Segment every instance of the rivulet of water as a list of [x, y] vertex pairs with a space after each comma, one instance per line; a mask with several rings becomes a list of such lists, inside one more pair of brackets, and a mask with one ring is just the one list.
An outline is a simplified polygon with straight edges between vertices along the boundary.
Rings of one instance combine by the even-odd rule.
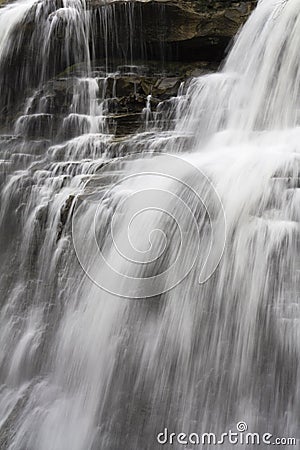
[[[250, 432], [299, 439], [300, 387], [298, 374], [300, 349], [299, 259], [300, 181], [299, 75], [300, 1], [262, 0], [237, 38], [228, 58], [220, 72], [195, 78], [179, 88], [178, 96], [158, 106], [156, 114], [145, 104], [145, 128], [119, 142], [106, 124], [107, 69], [92, 71], [90, 37], [94, 21], [99, 19], [81, 1], [69, 0], [63, 6], [52, 2], [19, 2], [0, 9], [0, 65], [2, 73], [24, 45], [24, 24], [32, 15], [34, 26], [28, 50], [39, 48], [36, 60], [15, 71], [15, 86], [29, 84], [23, 111], [1, 134], [1, 195], [0, 430], [0, 449], [19, 450], [151, 450], [161, 448], [156, 436], [167, 428], [170, 433], [225, 433], [244, 420]], [[55, 86], [51, 55], [55, 55], [57, 67], [82, 63], [82, 73], [61, 75]], [[57, 106], [45, 91], [43, 86], [68, 92], [68, 104]], [[50, 34], [59, 26], [61, 40], [53, 42]], [[164, 448], [185, 448], [176, 441]], [[41, 29], [44, 34], [42, 44], [38, 46]], [[226, 441], [221, 447], [229, 449], [233, 446]], [[3, 73], [2, 92], [7, 81]], [[205, 442], [197, 447], [210, 448]], [[244, 442], [238, 448], [249, 448]]]

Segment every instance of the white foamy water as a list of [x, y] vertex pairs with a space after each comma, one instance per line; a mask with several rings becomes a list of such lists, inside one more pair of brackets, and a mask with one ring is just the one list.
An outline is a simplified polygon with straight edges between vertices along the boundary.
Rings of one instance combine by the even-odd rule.
[[[271, 433], [276, 437], [299, 437], [299, 330], [300, 316], [299, 293], [299, 190], [300, 130], [298, 121], [299, 75], [300, 4], [298, 0], [279, 1], [263, 0], [259, 5], [238, 37], [222, 71], [192, 80], [180, 89], [179, 97], [170, 101], [175, 128], [161, 131], [147, 123], [147, 131], [128, 138], [118, 148], [102, 124], [103, 105], [96, 104], [98, 84], [84, 71], [81, 81], [73, 80], [71, 87], [72, 104], [58, 128], [56, 136], [48, 140], [22, 139], [29, 131], [30, 121], [38, 120], [34, 132], [50, 117], [36, 119], [27, 109], [15, 128], [19, 138], [7, 137], [0, 143], [2, 171], [1, 210], [1, 287], [0, 416], [0, 447], [11, 450], [151, 450], [160, 448], [155, 437], [166, 427], [172, 432], [225, 432], [243, 419], [251, 432]], [[63, 139], [66, 123], [75, 119], [86, 123], [80, 136]], [[120, 148], [131, 154], [145, 149], [150, 153], [111, 160]], [[59, 9], [54, 15], [74, 20], [72, 16]], [[176, 156], [154, 156], [155, 152], [174, 152]], [[38, 115], [47, 114], [42, 101]], [[178, 443], [165, 448], [183, 448]]]

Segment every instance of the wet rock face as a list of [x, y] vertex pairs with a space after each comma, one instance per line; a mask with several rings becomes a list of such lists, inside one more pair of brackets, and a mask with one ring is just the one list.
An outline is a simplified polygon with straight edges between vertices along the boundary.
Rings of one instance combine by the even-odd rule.
[[142, 41], [145, 53], [151, 58], [159, 58], [163, 52], [165, 57], [172, 60], [189, 61], [201, 60], [220, 61], [224, 56], [224, 52], [230, 41], [248, 17], [258, 0], [245, 0], [237, 2], [230, 0], [186, 0], [157, 0], [127, 1], [117, 0], [105, 5], [100, 0], [89, 0], [88, 6], [97, 10], [100, 15], [103, 9], [111, 9], [110, 14], [114, 16], [115, 23], [118, 30], [119, 42], [118, 48], [122, 48], [122, 44], [130, 40], [127, 23], [123, 18], [130, 14], [133, 35], [137, 38], [133, 42], [134, 53], [141, 52], [139, 46]]
[[83, 86], [81, 76], [82, 69], [81, 65], [73, 66], [56, 78], [49, 81], [36, 91], [30, 102], [25, 115], [21, 114], [17, 120], [15, 129], [17, 134], [21, 135], [28, 139], [40, 139], [53, 140], [59, 142], [79, 136], [92, 131], [90, 120], [87, 115], [88, 105], [79, 103], [74, 110], [74, 103], [79, 86], [84, 90], [88, 103], [91, 99], [95, 104], [102, 106], [98, 113], [102, 115], [102, 124], [100, 128], [106, 133], [121, 136], [132, 134], [144, 126], [147, 113], [146, 109], [148, 104], [148, 115], [150, 121], [159, 106], [177, 96], [180, 84], [191, 77], [215, 71], [217, 66], [202, 62], [190, 64], [166, 64], [163, 73], [160, 67], [153, 63], [148, 66], [135, 65], [127, 66], [118, 66], [113, 73], [106, 74], [105, 69], [94, 61], [92, 67], [90, 83], [93, 79], [94, 99], [89, 98], [91, 85]]
[[[153, 61], [161, 67], [156, 71], [152, 68], [149, 74], [121, 75], [113, 80], [108, 79], [108, 91], [112, 101], [108, 102], [108, 111], [123, 114], [141, 113], [149, 94], [154, 108], [158, 102], [176, 95], [180, 83], [193, 74], [199, 64], [213, 64], [217, 66], [224, 57], [229, 43], [239, 28], [246, 20], [257, 1], [253, 0], [236, 1], [230, 0], [118, 0], [106, 2], [102, 0], [87, 0], [86, 6], [89, 11], [91, 20], [86, 42], [90, 49], [90, 53], [94, 60], [103, 60], [114, 72], [119, 60], [123, 65], [139, 59], [139, 63], [149, 67], [149, 61]], [[11, 50], [1, 62], [1, 71], [4, 75], [0, 85], [0, 124], [12, 124], [24, 108], [24, 95], [41, 88], [50, 80], [64, 79], [47, 86], [47, 91], [44, 95], [47, 108], [43, 108], [44, 117], [33, 118], [31, 124], [22, 119], [18, 125], [27, 127], [28, 135], [32, 135], [32, 129], [39, 129], [42, 136], [42, 129], [49, 128], [55, 135], [57, 127], [55, 116], [67, 113], [73, 84], [72, 79], [65, 81], [69, 74], [61, 78], [60, 74], [82, 61], [82, 73], [86, 72], [86, 48], [80, 48], [84, 40], [79, 35], [78, 42], [74, 31], [81, 28], [74, 23], [74, 30], [70, 31], [66, 25], [68, 18], [62, 16], [61, 0], [40, 0], [32, 7], [27, 16], [16, 28], [11, 39]], [[57, 16], [57, 26], [52, 33], [47, 46], [48, 50], [47, 57], [41, 52], [40, 37], [52, 19]], [[166, 73], [166, 65], [172, 63], [183, 67]], [[38, 6], [43, 10], [38, 23], [36, 20]], [[196, 65], [190, 71], [186, 70], [186, 64]], [[33, 103], [32, 111], [42, 112]], [[131, 119], [136, 123], [136, 116]], [[38, 119], [40, 126], [35, 126]], [[0, 0], [0, 5], [6, 0]]]

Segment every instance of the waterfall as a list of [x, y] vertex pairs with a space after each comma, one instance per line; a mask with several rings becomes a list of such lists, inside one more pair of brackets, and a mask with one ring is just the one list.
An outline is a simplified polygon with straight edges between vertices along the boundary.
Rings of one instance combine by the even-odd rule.
[[[137, 5], [123, 5], [130, 36], [128, 48], [122, 47], [122, 67], [112, 67], [114, 50], [122, 39], [114, 29], [115, 5], [109, 3], [94, 10], [82, 0], [45, 1], [19, 0], [0, 9], [1, 202], [0, 223], [1, 268], [0, 353], [0, 449], [12, 450], [152, 450], [161, 447], [156, 436], [166, 428], [173, 433], [224, 433], [243, 420], [250, 431], [299, 439], [300, 388], [298, 372], [300, 351], [299, 256], [299, 174], [300, 0], [261, 0], [235, 41], [232, 49], [220, 72], [190, 79], [179, 88], [178, 95], [161, 103], [153, 113], [150, 94], [144, 108], [145, 123], [137, 132], [118, 140], [109, 108], [121, 70], [133, 70], [134, 28], [132, 11]], [[94, 63], [97, 45], [105, 61]], [[164, 448], [184, 448], [177, 442]]]

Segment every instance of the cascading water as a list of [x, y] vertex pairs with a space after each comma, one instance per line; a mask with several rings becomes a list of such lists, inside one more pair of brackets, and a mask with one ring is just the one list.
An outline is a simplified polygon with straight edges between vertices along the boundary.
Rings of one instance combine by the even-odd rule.
[[[158, 107], [146, 129], [119, 143], [112, 134], [107, 107], [108, 66], [94, 70], [91, 63], [93, 24], [99, 18], [108, 39], [103, 42], [107, 53], [112, 27], [106, 29], [112, 9], [92, 14], [80, 0], [68, 1], [62, 3], [19, 1], [0, 10], [0, 45], [1, 95], [10, 115], [17, 100], [17, 86], [29, 87], [24, 109], [12, 127], [5, 123], [1, 137], [1, 255], [0, 448], [12, 450], [151, 450], [161, 447], [155, 436], [166, 428], [174, 433], [223, 433], [245, 420], [250, 431], [299, 438], [300, 389], [299, 380], [299, 207], [299, 147], [298, 106], [300, 79], [300, 1], [262, 0], [238, 37], [222, 72], [193, 79], [179, 89], [179, 96]], [[60, 106], [65, 115], [57, 117], [55, 89], [63, 86], [69, 101]], [[51, 78], [71, 64], [77, 67], [71, 76], [65, 71], [56, 85]], [[21, 58], [26, 45], [28, 54], [36, 52], [36, 63]], [[6, 93], [5, 87], [13, 73], [16, 78]], [[29, 41], [25, 26], [34, 23]], [[165, 448], [185, 448], [176, 441]], [[12, 72], [14, 58], [19, 67]], [[116, 158], [129, 152], [130, 158]]]

